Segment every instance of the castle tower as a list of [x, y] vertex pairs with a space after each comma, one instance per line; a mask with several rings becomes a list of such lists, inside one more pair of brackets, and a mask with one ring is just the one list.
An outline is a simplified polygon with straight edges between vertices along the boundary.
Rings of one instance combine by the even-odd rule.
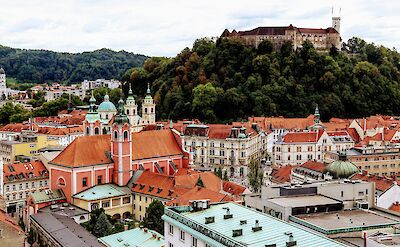
[[320, 124], [320, 115], [318, 105], [317, 103], [315, 110], [314, 117], [314, 123], [316, 124]]
[[89, 101], [90, 104], [88, 113], [86, 114], [85, 119], [83, 123], [85, 134], [86, 135], [97, 135], [101, 134], [102, 128], [102, 123], [100, 120], [100, 116], [95, 107], [96, 100], [93, 95], [93, 91], [92, 90], [92, 95]]
[[129, 120], [129, 122], [132, 127], [136, 127], [138, 124], [138, 111], [137, 113], [138, 107], [133, 96], [133, 93], [131, 88], [131, 84], [129, 84], [129, 89], [128, 96], [126, 102], [125, 109], [125, 113], [127, 116]]
[[332, 7], [332, 26], [339, 34], [340, 32], [340, 23], [341, 19], [340, 15], [341, 13], [341, 9], [339, 9], [339, 14], [336, 16], [334, 16], [334, 12]]
[[121, 98], [118, 104], [118, 111], [114, 118], [114, 123], [112, 129], [112, 147], [111, 151], [114, 164], [113, 182], [121, 186], [126, 185], [132, 175], [132, 135], [130, 130], [129, 119], [125, 113], [124, 106], [124, 102]]
[[0, 99], [7, 99], [8, 97], [7, 93], [6, 80], [6, 76], [5, 71], [1, 66], [0, 69]]
[[147, 94], [142, 105], [142, 120], [144, 125], [151, 124], [155, 124], [156, 120], [155, 113], [155, 105], [151, 93], [149, 84], [148, 83]]

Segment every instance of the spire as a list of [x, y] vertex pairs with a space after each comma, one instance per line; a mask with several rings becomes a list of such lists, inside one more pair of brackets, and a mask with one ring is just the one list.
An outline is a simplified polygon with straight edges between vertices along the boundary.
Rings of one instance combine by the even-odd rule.
[[318, 105], [317, 103], [315, 110], [314, 117], [314, 123], [316, 124], [320, 124], [320, 115]]
[[93, 90], [92, 89], [91, 96], [91, 97], [89, 101], [90, 105], [89, 110], [89, 112], [95, 112], [95, 107], [96, 99], [95, 99], [93, 94]]
[[148, 82], [147, 90], [147, 94], [150, 95], [151, 94], [150, 85]]
[[124, 99], [123, 101], [122, 97], [118, 102], [118, 112], [115, 116], [114, 121], [119, 124], [129, 123], [129, 121], [125, 113]]
[[173, 122], [174, 121], [170, 120], [169, 127], [171, 129], [173, 129]]
[[72, 111], [72, 104], [71, 93], [69, 93], [69, 98], [67, 106], [68, 104], [68, 112]]
[[129, 96], [133, 95], [132, 88], [131, 87], [131, 83], [129, 83], [129, 89], [128, 94]]

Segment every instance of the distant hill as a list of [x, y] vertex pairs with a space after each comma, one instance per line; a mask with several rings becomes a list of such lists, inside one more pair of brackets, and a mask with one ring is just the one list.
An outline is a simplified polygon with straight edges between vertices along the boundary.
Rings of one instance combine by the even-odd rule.
[[99, 78], [112, 79], [110, 78], [120, 79], [123, 74], [129, 69], [133, 67], [140, 67], [148, 57], [146, 56], [123, 51], [118, 52], [107, 49], [96, 50], [91, 52], [75, 53], [63, 53], [44, 50], [19, 49], [2, 46], [0, 44], [0, 64], [5, 70], [8, 77], [16, 78], [19, 83], [29, 83], [56, 82], [66, 81], [71, 83], [83, 81], [85, 79], [93, 80]]
[[[226, 39], [211, 40], [207, 39], [196, 40], [191, 49], [187, 48], [172, 58], [149, 58], [142, 67], [127, 71], [125, 78], [131, 81], [134, 93], [140, 95], [145, 92], [147, 83], [150, 83], [157, 107], [157, 119], [185, 119], [196, 118], [208, 122], [215, 122], [239, 120], [248, 116], [277, 116], [302, 117], [314, 112], [315, 104], [319, 105], [322, 119], [326, 120], [333, 116], [340, 117], [360, 117], [375, 114], [389, 114], [400, 115], [400, 54], [394, 49], [389, 49], [379, 45], [368, 43], [359, 38], [352, 38], [343, 44], [343, 52], [332, 48], [329, 53], [321, 53], [316, 51], [310, 42], [305, 42], [302, 49], [294, 50], [290, 42], [284, 44], [280, 50], [273, 51], [271, 41], [263, 41], [257, 49], [245, 45], [238, 40]], [[129, 89], [125, 85], [124, 92]]]

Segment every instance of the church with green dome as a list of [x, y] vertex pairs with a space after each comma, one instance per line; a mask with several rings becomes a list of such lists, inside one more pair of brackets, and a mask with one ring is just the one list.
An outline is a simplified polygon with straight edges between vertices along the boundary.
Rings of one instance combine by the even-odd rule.
[[[102, 103], [100, 103], [96, 110], [96, 101], [92, 94], [90, 101], [90, 107], [84, 123], [85, 134], [88, 135], [109, 134], [111, 130], [112, 125], [115, 121], [115, 117], [118, 112], [117, 107], [110, 100], [109, 95], [105, 95]], [[143, 99], [142, 106], [142, 116], [139, 115], [138, 107], [133, 96], [131, 85], [129, 85], [129, 92], [126, 101], [119, 102], [119, 108], [121, 107], [125, 114], [133, 132], [140, 132], [146, 125], [155, 124], [156, 119], [155, 112], [155, 104], [151, 94], [150, 85], [148, 85], [145, 98]]]
[[326, 167], [326, 171], [330, 174], [335, 178], [339, 179], [344, 178], [348, 178], [353, 175], [359, 172], [359, 171], [358, 167], [351, 162], [346, 160], [346, 155], [342, 153], [340, 154], [339, 155], [339, 160], [337, 160], [331, 163]]

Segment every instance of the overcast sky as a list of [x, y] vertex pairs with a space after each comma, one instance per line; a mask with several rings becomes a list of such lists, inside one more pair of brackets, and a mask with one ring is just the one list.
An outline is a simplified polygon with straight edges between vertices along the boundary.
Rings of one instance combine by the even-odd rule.
[[364, 0], [319, 0], [313, 1], [307, 0], [196, 0], [82, 0], [0, 0], [0, 44], [18, 48], [30, 48], [72, 52], [89, 51], [105, 47], [117, 50], [122, 50], [154, 56], [173, 56], [186, 47], [191, 47], [195, 38], [219, 36], [225, 28], [238, 30], [249, 29], [261, 26], [285, 26], [291, 24], [298, 27], [306, 27], [325, 28], [331, 25], [331, 6], [336, 7], [335, 12], [341, 7], [341, 33], [344, 41], [353, 36], [361, 37], [365, 40], [390, 47], [400, 48], [400, 1]]

